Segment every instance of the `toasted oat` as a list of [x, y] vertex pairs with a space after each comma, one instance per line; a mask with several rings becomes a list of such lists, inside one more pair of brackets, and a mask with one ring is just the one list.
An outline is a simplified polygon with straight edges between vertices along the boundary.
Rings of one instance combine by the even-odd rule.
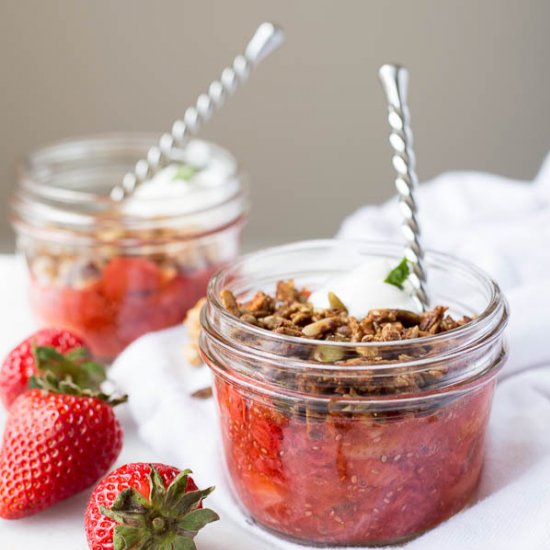
[[208, 386], [197, 390], [192, 393], [191, 392], [191, 397], [198, 399], [208, 399], [212, 397], [213, 393], [213, 388], [210, 386]]
[[317, 339], [327, 333], [332, 332], [341, 325], [344, 323], [343, 319], [336, 317], [325, 317], [306, 326], [302, 330], [302, 335], [308, 337]]
[[240, 313], [235, 296], [228, 290], [223, 290], [221, 293], [220, 298], [225, 309], [235, 316], [240, 316]]

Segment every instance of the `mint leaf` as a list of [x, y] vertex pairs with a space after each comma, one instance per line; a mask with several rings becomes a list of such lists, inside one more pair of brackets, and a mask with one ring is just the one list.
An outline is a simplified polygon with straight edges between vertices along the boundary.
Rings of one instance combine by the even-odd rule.
[[190, 165], [180, 165], [177, 170], [173, 177], [173, 180], [179, 180], [190, 181], [194, 176], [194, 175], [200, 171], [200, 169]]
[[403, 284], [410, 275], [410, 270], [407, 259], [403, 258], [399, 264], [392, 270], [389, 273], [384, 281], [384, 282], [395, 286], [402, 290], [404, 289]]

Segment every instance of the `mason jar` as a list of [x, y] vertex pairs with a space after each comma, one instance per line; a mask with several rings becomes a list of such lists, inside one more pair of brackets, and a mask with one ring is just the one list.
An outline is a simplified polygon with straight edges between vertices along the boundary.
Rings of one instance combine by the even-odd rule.
[[448, 306], [451, 314], [473, 318], [458, 328], [427, 337], [381, 342], [334, 342], [278, 334], [247, 323], [225, 310], [219, 297], [223, 289], [231, 290], [239, 301], [248, 300], [259, 290], [272, 294], [277, 281], [293, 279], [298, 287], [314, 291], [328, 280], [375, 258], [384, 258], [396, 265], [403, 255], [401, 247], [388, 244], [331, 240], [298, 243], [247, 255], [212, 278], [202, 316], [201, 354], [212, 371], [228, 478], [239, 503], [253, 521], [283, 537], [303, 543], [328, 546], [383, 545], [400, 543], [425, 532], [464, 508], [473, 500], [482, 470], [486, 432], [496, 377], [507, 355], [503, 335], [509, 313], [498, 285], [476, 267], [446, 254], [428, 251], [426, 258], [431, 303]]
[[183, 195], [177, 190], [168, 197], [159, 196], [148, 181], [148, 193], [138, 193], [120, 202], [110, 199], [110, 192], [158, 140], [157, 136], [142, 134], [123, 134], [92, 137], [60, 142], [34, 152], [25, 159], [19, 168], [18, 183], [12, 201], [12, 223], [16, 233], [18, 247], [28, 266], [30, 298], [33, 312], [42, 325], [69, 328], [83, 337], [96, 357], [111, 360], [133, 340], [146, 333], [180, 323], [188, 310], [205, 294], [208, 281], [212, 274], [237, 257], [248, 204], [248, 191], [237, 163], [227, 151], [214, 144], [197, 140], [192, 141], [183, 149], [174, 149], [168, 164], [189, 188]]

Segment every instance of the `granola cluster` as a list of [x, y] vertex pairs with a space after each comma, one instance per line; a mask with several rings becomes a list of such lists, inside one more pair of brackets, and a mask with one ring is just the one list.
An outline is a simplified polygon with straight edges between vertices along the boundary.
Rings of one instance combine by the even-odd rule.
[[339, 342], [384, 342], [432, 336], [461, 326], [470, 321], [469, 316], [456, 320], [446, 313], [447, 307], [437, 306], [428, 312], [416, 313], [411, 311], [395, 309], [372, 309], [365, 318], [359, 319], [349, 315], [345, 306], [334, 293], [329, 295], [330, 309], [316, 310], [308, 301], [309, 293], [306, 289], [297, 289], [293, 281], [278, 281], [274, 297], [260, 291], [248, 302], [239, 302], [229, 290], [224, 290], [221, 295], [222, 304], [231, 313], [247, 323], [281, 334], [311, 339]]

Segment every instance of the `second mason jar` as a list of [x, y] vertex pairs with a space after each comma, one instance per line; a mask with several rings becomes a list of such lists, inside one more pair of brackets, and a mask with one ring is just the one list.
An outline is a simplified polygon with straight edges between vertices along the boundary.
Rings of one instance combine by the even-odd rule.
[[294, 279], [297, 285], [313, 291], [338, 274], [348, 272], [372, 258], [383, 258], [397, 264], [402, 254], [401, 247], [384, 244], [335, 241], [312, 241], [263, 251], [246, 257], [216, 275], [210, 283], [207, 304], [202, 313], [201, 351], [208, 366], [212, 369], [227, 471], [236, 496], [247, 514], [261, 525], [285, 537], [312, 545], [382, 545], [399, 543], [426, 531], [465, 507], [473, 499], [482, 471], [485, 438], [496, 378], [505, 358], [503, 331], [508, 317], [506, 303], [497, 285], [475, 267], [444, 254], [427, 253], [431, 301], [450, 307], [451, 313], [473, 319], [462, 326], [433, 336], [391, 341], [349, 342], [318, 340], [273, 332], [245, 321], [224, 307], [219, 295], [228, 290], [243, 304], [261, 290], [271, 294], [278, 280]]
[[43, 325], [69, 328], [84, 337], [96, 357], [110, 360], [138, 336], [182, 322], [186, 312], [206, 291], [207, 283], [212, 274], [237, 256], [248, 205], [247, 189], [236, 161], [227, 151], [213, 144], [197, 140], [190, 142], [186, 148], [174, 150], [167, 167], [153, 180], [145, 183], [130, 197], [121, 202], [111, 201], [110, 192], [157, 140], [157, 136], [128, 134], [93, 137], [61, 142], [34, 152], [20, 166], [19, 179], [12, 203], [12, 222], [16, 232], [18, 245], [28, 267], [32, 310]]

